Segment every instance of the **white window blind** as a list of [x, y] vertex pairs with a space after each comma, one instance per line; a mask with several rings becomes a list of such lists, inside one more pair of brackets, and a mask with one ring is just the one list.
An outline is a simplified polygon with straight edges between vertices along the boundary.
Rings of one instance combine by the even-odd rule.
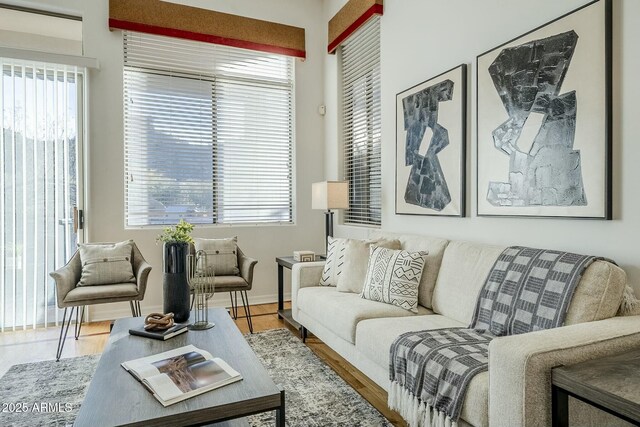
[[293, 61], [290, 57], [198, 42], [131, 32], [124, 32], [124, 103], [126, 198], [126, 220], [128, 227], [176, 223], [180, 218], [195, 223], [291, 223], [293, 219]]
[[345, 212], [344, 223], [377, 226], [381, 225], [381, 130], [380, 87], [380, 32], [379, 17], [374, 17], [342, 44], [340, 48], [342, 88], [344, 163], [344, 175], [349, 184], [349, 199], [350, 209]]

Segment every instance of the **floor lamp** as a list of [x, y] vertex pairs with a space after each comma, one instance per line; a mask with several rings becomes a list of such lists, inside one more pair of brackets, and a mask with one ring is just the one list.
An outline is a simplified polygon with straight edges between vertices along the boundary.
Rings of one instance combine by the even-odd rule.
[[332, 209], [349, 209], [348, 185], [348, 181], [324, 181], [312, 184], [312, 209], [320, 209], [325, 210], [325, 252], [328, 248], [328, 237], [333, 235], [333, 217], [334, 213]]

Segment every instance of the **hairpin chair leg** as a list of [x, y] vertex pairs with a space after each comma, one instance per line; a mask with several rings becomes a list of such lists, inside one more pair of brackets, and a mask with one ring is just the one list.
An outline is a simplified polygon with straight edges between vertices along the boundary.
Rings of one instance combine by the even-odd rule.
[[140, 301], [138, 300], [136, 300], [135, 303], [137, 311], [137, 316], [142, 316], [141, 309]]
[[[73, 315], [74, 310], [77, 307], [72, 307], [67, 320], [67, 315], [68, 307], [65, 307], [63, 317], [59, 339], [56, 355], [56, 361], [59, 361], [63, 349], [67, 334]], [[66, 322], [66, 328], [64, 327]]]
[[79, 306], [76, 310], [76, 314], [75, 335], [75, 340], [79, 340], [78, 339], [80, 335], [81, 328], [84, 317], [85, 305], [84, 307], [83, 305], [81, 310]]
[[[236, 318], [237, 320], [238, 315], [237, 298], [237, 292], [231, 292], [230, 290], [229, 295], [230, 293], [231, 307], [231, 314], [235, 321]], [[235, 295], [235, 303], [234, 300], [234, 293]]]
[[253, 334], [253, 328], [251, 314], [249, 306], [249, 302], [248, 295], [246, 290], [242, 291], [241, 292], [241, 296], [246, 319], [247, 319], [247, 323], [251, 334]]
[[132, 317], [137, 317], [136, 315], [135, 306], [134, 308], [134, 303], [133, 301], [129, 301], [130, 305], [130, 306]]

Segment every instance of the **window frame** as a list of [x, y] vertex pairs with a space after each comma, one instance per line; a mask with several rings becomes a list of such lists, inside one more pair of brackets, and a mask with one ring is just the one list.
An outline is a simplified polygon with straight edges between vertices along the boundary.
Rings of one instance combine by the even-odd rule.
[[[212, 181], [211, 186], [211, 201], [212, 209], [209, 222], [194, 222], [200, 227], [236, 227], [279, 226], [296, 225], [296, 118], [295, 99], [296, 95], [295, 58], [287, 57], [287, 73], [289, 77], [286, 83], [277, 84], [266, 75], [263, 79], [249, 77], [245, 78], [212, 72], [210, 77], [213, 87], [211, 94], [212, 116], [212, 140], [213, 146], [211, 160]], [[224, 185], [223, 180], [216, 179], [225, 164], [215, 160], [219, 155], [220, 145], [216, 146], [219, 139], [219, 134], [216, 129], [219, 125], [217, 104], [223, 95], [216, 93], [216, 85], [223, 81], [246, 88], [252, 83], [262, 85], [267, 89], [282, 90], [289, 101], [284, 105], [288, 105], [288, 118], [282, 117], [283, 122], [288, 120], [289, 131], [285, 138], [288, 142], [287, 153], [289, 162], [287, 171], [289, 175], [288, 180], [288, 215], [287, 219], [279, 219], [275, 216], [259, 218], [255, 217], [245, 221], [241, 220], [222, 221], [221, 219], [225, 214], [225, 207], [217, 208], [223, 204], [220, 187]], [[130, 172], [127, 139], [125, 129], [124, 152], [124, 229], [160, 229], [173, 224], [182, 218], [189, 220], [190, 212], [182, 213], [168, 213], [168, 218], [163, 222], [153, 222], [153, 214], [146, 214], [145, 223], [141, 224], [131, 221], [129, 206], [130, 193], [128, 188]], [[134, 66], [127, 65], [126, 59], [123, 69], [123, 79], [126, 72], [139, 72], [143, 74], [159, 74], [168, 78], [185, 78], [193, 77], [199, 80], [209, 80], [204, 78], [197, 78], [181, 71], [144, 69]], [[123, 86], [123, 120], [126, 127], [127, 117], [126, 107], [127, 97], [127, 89]], [[221, 51], [247, 51], [244, 49], [222, 46]], [[123, 37], [123, 45], [126, 53], [126, 34], [137, 34], [132, 32], [124, 32]], [[274, 55], [251, 50], [254, 55]], [[191, 41], [184, 41], [190, 43], [212, 46], [207, 43]], [[256, 205], [256, 210], [269, 209]], [[265, 198], [271, 197], [267, 192]], [[251, 188], [249, 183], [246, 188]], [[249, 82], [243, 85], [243, 81]], [[247, 202], [252, 199], [246, 198]]]

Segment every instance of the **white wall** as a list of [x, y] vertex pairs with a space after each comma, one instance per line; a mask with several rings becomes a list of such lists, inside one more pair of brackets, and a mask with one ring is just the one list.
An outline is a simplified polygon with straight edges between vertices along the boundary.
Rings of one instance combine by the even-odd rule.
[[[476, 217], [475, 88], [475, 62], [476, 56], [587, 3], [589, 0], [482, 0], [386, 0], [381, 25], [382, 121], [383, 230], [434, 235], [449, 238], [500, 244], [517, 244], [566, 250], [605, 256], [616, 260], [627, 272], [632, 285], [640, 295], [640, 200], [637, 184], [640, 180], [640, 142], [640, 106], [636, 99], [640, 93], [640, 81], [637, 77], [640, 64], [640, 3], [636, 0], [614, 0], [613, 25], [614, 90], [613, 95], [613, 197], [614, 221], [498, 218]], [[468, 63], [468, 109], [467, 218], [450, 218], [396, 215], [394, 205], [395, 145], [395, 94], [462, 63]], [[339, 177], [341, 169], [340, 156], [338, 108], [337, 57], [325, 55], [325, 100], [328, 112], [325, 119], [326, 149], [326, 173], [329, 178]], [[365, 237], [370, 230], [344, 226], [336, 227], [337, 235]], [[325, 0], [324, 11], [326, 21], [345, 4], [345, 0]]]
[[[237, 235], [240, 246], [247, 255], [259, 260], [250, 297], [252, 303], [275, 301], [277, 296], [275, 256], [290, 255], [295, 249], [323, 250], [323, 213], [311, 210], [310, 190], [312, 182], [324, 179], [323, 121], [316, 108], [322, 103], [324, 24], [319, 18], [322, 14], [322, 3], [317, 0], [184, 0], [179, 3], [306, 28], [307, 61], [296, 60], [296, 130], [295, 134], [296, 180], [296, 224], [289, 226], [221, 226], [197, 226], [194, 235], [201, 237], [225, 237]], [[113, 241], [134, 239], [145, 257], [153, 267], [145, 299], [142, 303], [143, 312], [161, 309], [162, 302], [161, 247], [155, 244], [155, 238], [160, 229], [126, 230], [124, 224], [124, 177], [122, 81], [123, 57], [121, 32], [108, 30], [108, 0], [38, 0], [17, 2], [21, 5], [83, 16], [84, 55], [99, 59], [101, 70], [91, 72], [89, 93], [90, 137], [88, 144], [88, 198], [86, 208], [89, 241]], [[128, 303], [97, 306], [92, 309], [92, 319], [102, 319], [130, 315]], [[227, 303], [229, 295], [216, 296], [217, 303]]]

